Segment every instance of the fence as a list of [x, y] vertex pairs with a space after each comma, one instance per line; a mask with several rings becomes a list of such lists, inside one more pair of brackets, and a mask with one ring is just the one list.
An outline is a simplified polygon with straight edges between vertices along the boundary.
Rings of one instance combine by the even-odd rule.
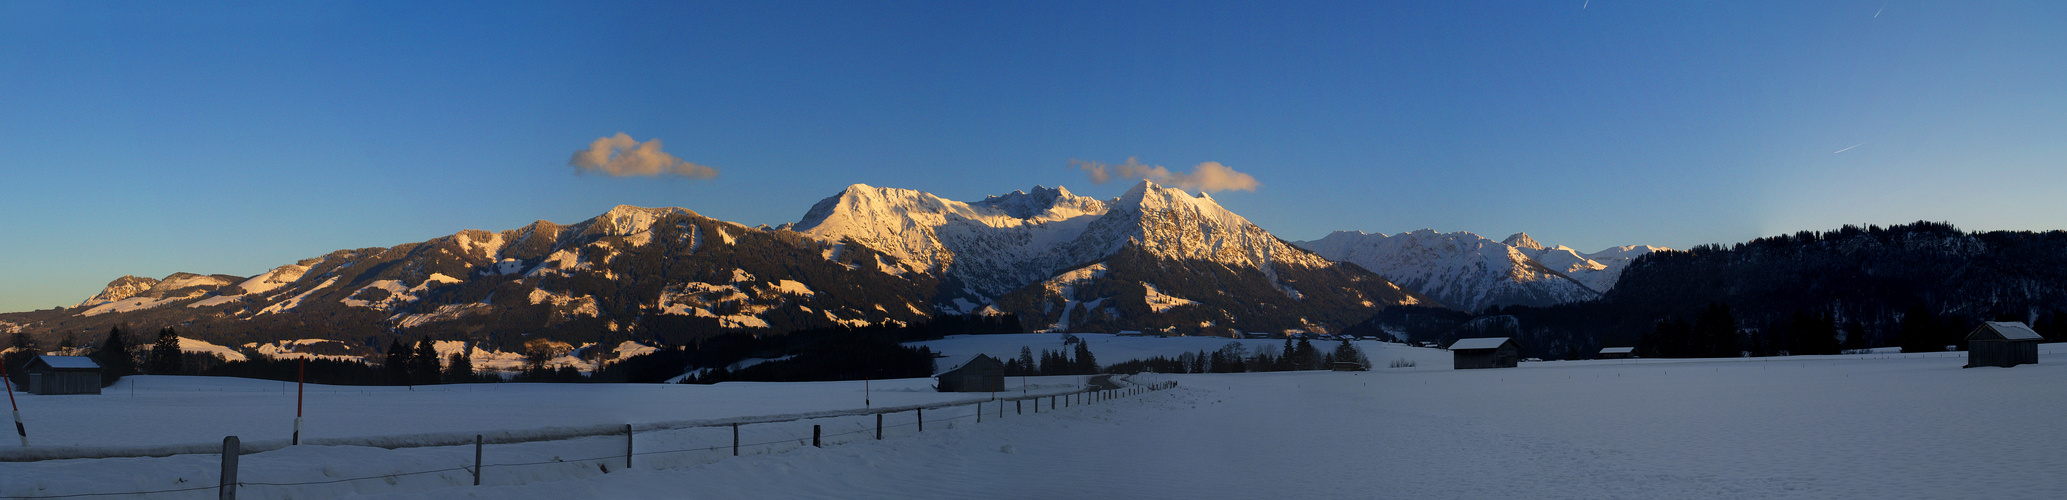
[[[394, 469], [374, 473], [346, 474], [337, 463], [310, 464], [291, 457], [277, 466], [258, 467], [256, 471], [305, 470], [321, 464], [322, 474], [351, 476], [307, 481], [260, 481], [240, 476], [240, 462], [250, 454], [292, 448], [283, 441], [243, 443], [235, 436], [225, 437], [220, 449], [206, 446], [139, 448], [140, 454], [117, 454], [125, 450], [101, 450], [88, 456], [53, 452], [0, 454], [0, 461], [26, 461], [86, 458], [142, 458], [180, 456], [189, 471], [210, 456], [220, 457], [217, 483], [155, 490], [0, 496], [24, 499], [88, 498], [110, 496], [187, 494], [190, 498], [216, 489], [219, 498], [232, 499], [243, 489], [268, 497], [288, 495], [274, 488], [342, 484], [379, 480], [391, 485], [436, 487], [482, 485], [485, 478], [500, 484], [521, 484], [545, 479], [550, 473], [511, 473], [499, 478], [492, 471], [548, 467], [558, 468], [559, 477], [586, 477], [639, 466], [654, 469], [706, 464], [744, 453], [761, 454], [915, 434], [923, 432], [927, 424], [952, 426], [965, 421], [980, 422], [1095, 403], [1177, 387], [1175, 381], [1053, 394], [994, 398], [980, 401], [692, 421], [549, 429], [464, 436], [444, 434], [389, 436], [372, 438], [303, 440], [305, 444], [367, 446], [389, 449], [426, 448], [433, 450]], [[492, 463], [485, 460], [490, 445], [516, 445], [503, 448], [525, 448], [523, 444], [557, 442], [552, 448], [532, 447], [507, 454], [511, 457]], [[582, 458], [563, 458], [570, 450], [583, 451]], [[323, 496], [295, 490], [293, 497]], [[809, 438], [804, 437], [802, 424], [810, 422]], [[471, 463], [463, 451], [472, 444]], [[349, 492], [365, 493], [355, 486]]]

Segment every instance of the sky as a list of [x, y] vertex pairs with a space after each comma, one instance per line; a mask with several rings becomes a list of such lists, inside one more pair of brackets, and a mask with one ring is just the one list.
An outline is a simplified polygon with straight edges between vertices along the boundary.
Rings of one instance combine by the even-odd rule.
[[[1187, 184], [1286, 240], [1313, 240], [1334, 232], [1471, 231], [1497, 240], [1515, 232], [1586, 251], [1636, 243], [1680, 248], [1839, 226], [1945, 220], [1967, 230], [2067, 230], [2067, 3], [1999, 1], [1665, 2], [1565, 0], [1478, 2], [265, 2], [0, 2], [0, 157], [7, 179], [0, 203], [0, 312], [72, 306], [123, 274], [159, 278], [177, 272], [247, 276], [336, 250], [414, 243], [467, 229], [508, 230], [539, 220], [578, 223], [618, 205], [675, 206], [746, 225], [787, 223], [851, 183], [912, 189], [967, 202], [1043, 184], [1110, 199], [1158, 165], [1169, 179], [1240, 179]], [[1095, 183], [1087, 163], [1113, 166]]]

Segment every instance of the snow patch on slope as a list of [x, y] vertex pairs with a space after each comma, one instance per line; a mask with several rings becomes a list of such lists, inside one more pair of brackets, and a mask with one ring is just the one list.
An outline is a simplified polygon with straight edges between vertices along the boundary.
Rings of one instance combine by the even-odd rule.
[[1160, 293], [1152, 284], [1143, 283], [1147, 305], [1156, 313], [1160, 313], [1172, 308], [1189, 305], [1197, 305], [1197, 302]]
[[311, 266], [296, 264], [291, 264], [278, 267], [247, 280], [236, 286], [247, 294], [262, 294], [295, 282], [302, 278], [305, 273], [310, 270]]
[[248, 359], [244, 354], [228, 347], [217, 345], [196, 339], [178, 337], [178, 344], [182, 352], [208, 354], [218, 356], [227, 361], [244, 361]]
[[121, 300], [106, 302], [78, 314], [87, 317], [110, 313], [122, 313], [153, 308], [182, 299], [176, 298], [129, 297]]

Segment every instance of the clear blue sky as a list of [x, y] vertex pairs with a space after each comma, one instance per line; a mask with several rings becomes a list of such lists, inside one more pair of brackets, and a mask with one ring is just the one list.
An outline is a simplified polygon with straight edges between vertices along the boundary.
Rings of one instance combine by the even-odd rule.
[[[1260, 189], [1214, 193], [1223, 204], [1287, 239], [1314, 239], [1333, 231], [1473, 231], [1496, 239], [1516, 231], [1588, 251], [1635, 243], [1680, 247], [1851, 224], [1946, 220], [1967, 229], [2067, 229], [2067, 2], [1678, 2], [1566, 0], [1514, 2], [969, 2], [343, 3], [0, 3], [0, 162], [5, 162], [0, 311], [72, 305], [124, 273], [158, 278], [177, 271], [246, 275], [346, 247], [391, 246], [471, 229], [506, 230], [540, 219], [572, 224], [618, 205], [677, 206], [748, 225], [793, 222], [813, 203], [852, 183], [917, 189], [964, 201], [1044, 184], [1111, 198], [1127, 183], [1092, 184], [1070, 159], [1119, 163], [1131, 157], [1182, 172], [1209, 161], [1255, 176]], [[665, 153], [719, 171], [710, 179], [576, 174], [572, 153], [615, 133], [663, 141]]]

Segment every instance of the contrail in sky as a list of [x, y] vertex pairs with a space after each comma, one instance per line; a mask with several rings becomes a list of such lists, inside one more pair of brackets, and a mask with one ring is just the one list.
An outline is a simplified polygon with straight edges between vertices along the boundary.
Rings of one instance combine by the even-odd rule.
[[1590, 0], [1584, 0], [1586, 1], [1582, 3], [1582, 10], [1586, 9], [1589, 4], [1590, 6]]
[[1841, 153], [1860, 146], [1865, 143], [1860, 143], [1849, 147], [1833, 152], [1833, 154]]
[[1878, 18], [1884, 10], [1885, 8], [1885, 3], [1881, 8], [1877, 10], [1875, 15], [1872, 17], [1877, 18]]

